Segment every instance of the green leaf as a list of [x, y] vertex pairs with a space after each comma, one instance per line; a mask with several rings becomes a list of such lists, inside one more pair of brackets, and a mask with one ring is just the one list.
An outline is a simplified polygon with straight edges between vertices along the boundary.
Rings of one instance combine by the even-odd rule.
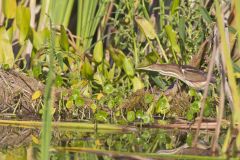
[[90, 105], [90, 107], [93, 113], [95, 113], [97, 108], [97, 105], [93, 103]]
[[191, 89], [188, 91], [188, 95], [192, 97], [195, 96], [197, 96], [197, 93], [195, 89]]
[[193, 138], [193, 134], [192, 133], [188, 133], [187, 136], [187, 140], [186, 141], [189, 146], [193, 145], [192, 144]]
[[190, 109], [187, 113], [187, 114], [186, 116], [187, 120], [191, 121], [189, 120], [193, 120], [194, 116], [195, 113], [191, 110]]
[[179, 0], [173, 0], [170, 8], [170, 12], [172, 16], [175, 14], [179, 6], [180, 2]]
[[149, 104], [153, 102], [154, 98], [154, 96], [152, 94], [148, 93], [144, 95], [144, 103]]
[[13, 66], [14, 62], [14, 56], [12, 48], [12, 44], [9, 39], [8, 34], [4, 27], [1, 27], [0, 30], [0, 64], [6, 64], [11, 68]]
[[200, 101], [195, 100], [192, 104], [191, 103], [190, 110], [191, 110], [195, 113], [199, 112], [200, 108]]
[[92, 79], [93, 73], [92, 67], [88, 59], [86, 58], [84, 63], [81, 69], [81, 73], [83, 77], [88, 79]]
[[59, 75], [57, 75], [55, 79], [55, 85], [58, 87], [62, 86], [63, 82], [63, 80], [61, 76]]
[[78, 96], [75, 101], [75, 105], [78, 107], [82, 107], [85, 103], [84, 99], [83, 98]]
[[146, 114], [145, 113], [142, 117], [143, 122], [146, 124], [150, 123], [151, 122], [151, 118], [150, 115]]
[[141, 64], [138, 65], [140, 66], [146, 66], [156, 63], [159, 57], [159, 55], [154, 52], [151, 52], [147, 54], [141, 63]]
[[50, 31], [46, 28], [45, 28], [42, 30], [37, 32], [33, 29], [32, 28], [33, 38], [32, 42], [33, 40], [33, 45], [36, 50], [38, 50], [42, 48], [44, 44], [48, 43], [50, 36]]
[[110, 99], [107, 104], [107, 105], [109, 109], [113, 109], [115, 105], [115, 101], [112, 99]]
[[209, 24], [213, 22], [212, 19], [209, 14], [206, 8], [202, 7], [201, 8], [200, 6], [199, 11], [203, 18], [206, 22], [207, 23]]
[[127, 75], [132, 77], [133, 75], [134, 77], [134, 69], [132, 64], [128, 58], [124, 58], [123, 63], [123, 69]]
[[20, 34], [20, 38], [19, 40], [21, 44], [23, 44], [25, 39], [26, 39], [30, 28], [30, 12], [29, 8], [23, 6], [19, 6], [17, 7], [16, 22], [18, 29], [19, 27]]
[[97, 42], [94, 48], [93, 55], [93, 59], [96, 60], [94, 61], [98, 63], [102, 62], [103, 56], [103, 43], [101, 40]]
[[186, 37], [185, 23], [185, 18], [183, 17], [181, 17], [179, 21], [178, 29], [180, 38], [184, 41], [185, 41]]
[[115, 49], [111, 46], [110, 45], [109, 50], [110, 54], [112, 58], [116, 64], [117, 66], [122, 67], [124, 59], [127, 57], [125, 55], [121, 50]]
[[38, 65], [34, 65], [32, 69], [33, 75], [35, 78], [39, 78], [39, 75], [42, 74], [42, 70], [41, 65], [37, 64]]
[[8, 19], [10, 19], [15, 18], [16, 14], [17, 2], [17, 0], [2, 0], [2, 7], [4, 16]]
[[180, 49], [177, 43], [177, 35], [175, 31], [173, 30], [171, 25], [166, 25], [165, 28], [165, 30], [170, 41], [172, 47], [175, 52], [179, 53], [180, 51]]
[[15, 27], [11, 26], [7, 31], [8, 37], [9, 37], [9, 41], [12, 42], [13, 34], [14, 29], [13, 28]]
[[136, 118], [141, 119], [144, 115], [143, 111], [141, 110], [137, 110], [135, 116], [136, 114]]
[[108, 75], [109, 76], [107, 76], [109, 81], [112, 81], [114, 77], [115, 71], [115, 62], [110, 70], [109, 69]]
[[68, 51], [69, 49], [68, 36], [66, 32], [66, 30], [63, 25], [61, 25], [61, 29], [59, 30], [61, 30], [60, 43], [61, 48], [65, 51]]
[[204, 114], [202, 114], [206, 117], [209, 117], [210, 116], [213, 111], [214, 113], [213, 109], [212, 111], [211, 102], [209, 98], [206, 100], [206, 101], [204, 109]]
[[159, 98], [156, 104], [156, 113], [165, 114], [169, 112], [170, 110], [170, 105], [166, 96], [163, 96]]
[[136, 117], [135, 116], [135, 112], [133, 111], [128, 111], [127, 114], [127, 119], [129, 122], [133, 122], [134, 121]]
[[95, 114], [95, 119], [98, 121], [103, 122], [107, 122], [107, 118], [109, 114], [106, 112], [101, 110], [99, 111]]
[[109, 94], [113, 93], [114, 89], [114, 87], [110, 84], [108, 84], [103, 87], [103, 92], [107, 94]]
[[138, 26], [145, 35], [146, 37], [152, 40], [156, 38], [157, 36], [157, 35], [153, 26], [152, 23], [151, 23], [147, 20], [144, 18], [140, 17], [136, 17], [135, 20], [136, 21]]
[[133, 86], [133, 91], [136, 92], [136, 91], [144, 88], [144, 84], [141, 80], [140, 78], [136, 77], [135, 77], [131, 79]]
[[94, 81], [95, 82], [100, 85], [104, 85], [105, 79], [105, 78], [101, 73], [97, 72], [96, 72], [93, 77]]

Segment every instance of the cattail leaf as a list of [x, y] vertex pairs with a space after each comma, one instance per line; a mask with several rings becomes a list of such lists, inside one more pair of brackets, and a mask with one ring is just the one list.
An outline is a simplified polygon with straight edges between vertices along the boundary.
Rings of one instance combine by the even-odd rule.
[[20, 33], [19, 41], [22, 45], [24, 42], [24, 41], [27, 37], [30, 27], [30, 12], [29, 8], [23, 6], [19, 6], [17, 7], [16, 24], [19, 29]]
[[3, 0], [2, 3], [2, 7], [4, 16], [9, 19], [15, 18], [16, 14], [17, 2], [16, 0]]

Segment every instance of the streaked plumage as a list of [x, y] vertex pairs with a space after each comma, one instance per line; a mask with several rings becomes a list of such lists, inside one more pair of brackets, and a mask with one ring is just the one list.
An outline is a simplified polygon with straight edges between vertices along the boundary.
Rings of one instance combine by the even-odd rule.
[[[191, 66], [185, 65], [179, 66], [181, 65], [171, 64], [151, 64], [153, 65], [137, 68], [141, 70], [153, 71], [157, 72], [162, 75], [169, 76], [176, 78], [182, 81], [188, 85], [194, 88], [199, 89], [204, 89], [205, 85], [206, 87], [207, 77], [207, 73], [204, 72], [198, 69]], [[213, 82], [213, 77], [212, 80]]]

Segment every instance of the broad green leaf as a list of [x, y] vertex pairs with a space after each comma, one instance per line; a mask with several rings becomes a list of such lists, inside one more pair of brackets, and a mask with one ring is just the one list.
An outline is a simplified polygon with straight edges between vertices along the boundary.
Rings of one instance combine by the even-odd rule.
[[150, 115], [146, 114], [145, 113], [142, 117], [143, 122], [146, 124], [150, 123], [152, 119]]
[[21, 44], [23, 44], [25, 39], [26, 39], [30, 28], [30, 12], [29, 8], [22, 6], [18, 6], [17, 9], [16, 22], [18, 29], [19, 27], [20, 34], [20, 38], [19, 40]]
[[171, 13], [172, 17], [176, 12], [178, 7], [179, 7], [180, 1], [178, 0], [173, 0], [170, 8]]
[[95, 118], [97, 121], [106, 122], [107, 122], [107, 118], [109, 114], [107, 112], [100, 110], [95, 114]]
[[97, 72], [96, 72], [93, 77], [95, 83], [96, 83], [100, 85], [104, 85], [105, 79], [105, 78], [101, 73]]
[[32, 100], [35, 100], [41, 97], [42, 93], [40, 90], [35, 91], [32, 95]]
[[42, 69], [40, 64], [36, 64], [35, 66], [34, 64], [32, 69], [33, 75], [35, 78], [39, 78], [39, 75], [42, 74]]
[[150, 52], [152, 53], [148, 53], [141, 63], [141, 64], [138, 65], [141, 66], [147, 66], [157, 62], [159, 56], [157, 56], [159, 55], [154, 52]]
[[12, 44], [8, 36], [8, 34], [4, 27], [1, 27], [0, 30], [0, 64], [6, 64], [11, 68], [13, 66], [14, 60], [14, 56], [12, 48]]
[[91, 65], [88, 59], [86, 58], [84, 63], [81, 69], [82, 76], [85, 78], [90, 79], [92, 78], [93, 74], [92, 66]]
[[60, 45], [63, 50], [68, 51], [69, 47], [68, 38], [68, 34], [67, 36], [66, 30], [62, 24], [61, 26], [61, 32], [60, 41]]
[[114, 87], [110, 84], [108, 84], [103, 87], [103, 92], [107, 94], [109, 94], [113, 93], [114, 89]]
[[144, 103], [149, 104], [153, 102], [154, 98], [153, 94], [148, 93], [144, 95]]
[[116, 103], [114, 100], [115, 99], [112, 99], [108, 100], [108, 101], [107, 105], [109, 109], [113, 109], [115, 107]]
[[190, 110], [194, 111], [195, 113], [199, 112], [200, 108], [200, 101], [195, 100], [191, 105], [190, 108]]
[[135, 78], [131, 79], [133, 86], [133, 91], [136, 92], [136, 91], [144, 88], [144, 84], [141, 80], [141, 79], [137, 77], [133, 77]]
[[78, 107], [82, 107], [85, 103], [84, 99], [83, 98], [78, 96], [76, 100], [75, 101], [75, 105]]
[[57, 75], [55, 79], [55, 85], [58, 87], [62, 86], [63, 82], [63, 80], [62, 76], [58, 75]]
[[136, 17], [135, 19], [138, 25], [141, 30], [145, 35], [147, 38], [151, 39], [151, 40], [156, 38], [157, 36], [157, 35], [153, 26], [149, 21], [145, 19], [140, 17]]
[[141, 119], [144, 115], [143, 111], [141, 110], [137, 110], [135, 114], [136, 116], [136, 118]]
[[115, 69], [115, 62], [110, 70], [109, 69], [108, 75], [109, 76], [107, 76], [109, 81], [112, 81], [114, 77]]
[[163, 96], [159, 98], [156, 104], [156, 113], [165, 114], [169, 112], [170, 110], [170, 105], [166, 96]]
[[128, 111], [127, 114], [127, 119], [129, 122], [133, 122], [135, 119], [136, 118], [135, 113], [134, 111]]
[[200, 6], [199, 11], [203, 18], [208, 24], [213, 22], [212, 21], [212, 20], [206, 8], [202, 7], [201, 8]]
[[94, 57], [95, 62], [100, 63], [102, 62], [103, 56], [103, 44], [101, 40], [97, 42], [94, 48], [93, 55], [93, 59]]
[[36, 50], [38, 50], [42, 48], [44, 44], [48, 43], [50, 36], [50, 31], [46, 28], [45, 28], [42, 30], [37, 32], [33, 29], [32, 31], [33, 35], [33, 45]]
[[97, 109], [97, 105], [94, 103], [93, 102], [90, 106], [91, 109], [93, 113], [95, 113]]
[[172, 47], [175, 52], [179, 53], [180, 51], [180, 49], [177, 43], [177, 35], [175, 31], [173, 30], [171, 25], [166, 25], [165, 28], [167, 35], [170, 41]]
[[12, 19], [15, 18], [16, 14], [17, 2], [17, 0], [2, 0], [2, 7], [4, 16], [8, 19]]
[[124, 59], [127, 57], [125, 55], [121, 50], [115, 49], [111, 46], [110, 45], [109, 50], [110, 54], [117, 66], [122, 67]]
[[132, 77], [133, 75], [134, 77], [134, 69], [132, 64], [129, 59], [125, 57], [123, 61], [123, 69], [127, 75]]

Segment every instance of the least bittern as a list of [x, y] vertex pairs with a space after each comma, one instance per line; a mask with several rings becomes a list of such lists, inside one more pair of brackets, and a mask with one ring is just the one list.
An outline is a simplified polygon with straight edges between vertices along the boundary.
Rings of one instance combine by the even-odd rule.
[[[186, 65], [167, 64], [151, 64], [153, 65], [138, 68], [138, 69], [150, 71], [154, 71], [159, 73], [162, 75], [174, 77], [182, 81], [187, 84], [187, 85], [196, 89], [204, 89], [207, 83], [207, 73], [204, 72], [194, 67]], [[212, 77], [211, 81], [215, 80]]]

